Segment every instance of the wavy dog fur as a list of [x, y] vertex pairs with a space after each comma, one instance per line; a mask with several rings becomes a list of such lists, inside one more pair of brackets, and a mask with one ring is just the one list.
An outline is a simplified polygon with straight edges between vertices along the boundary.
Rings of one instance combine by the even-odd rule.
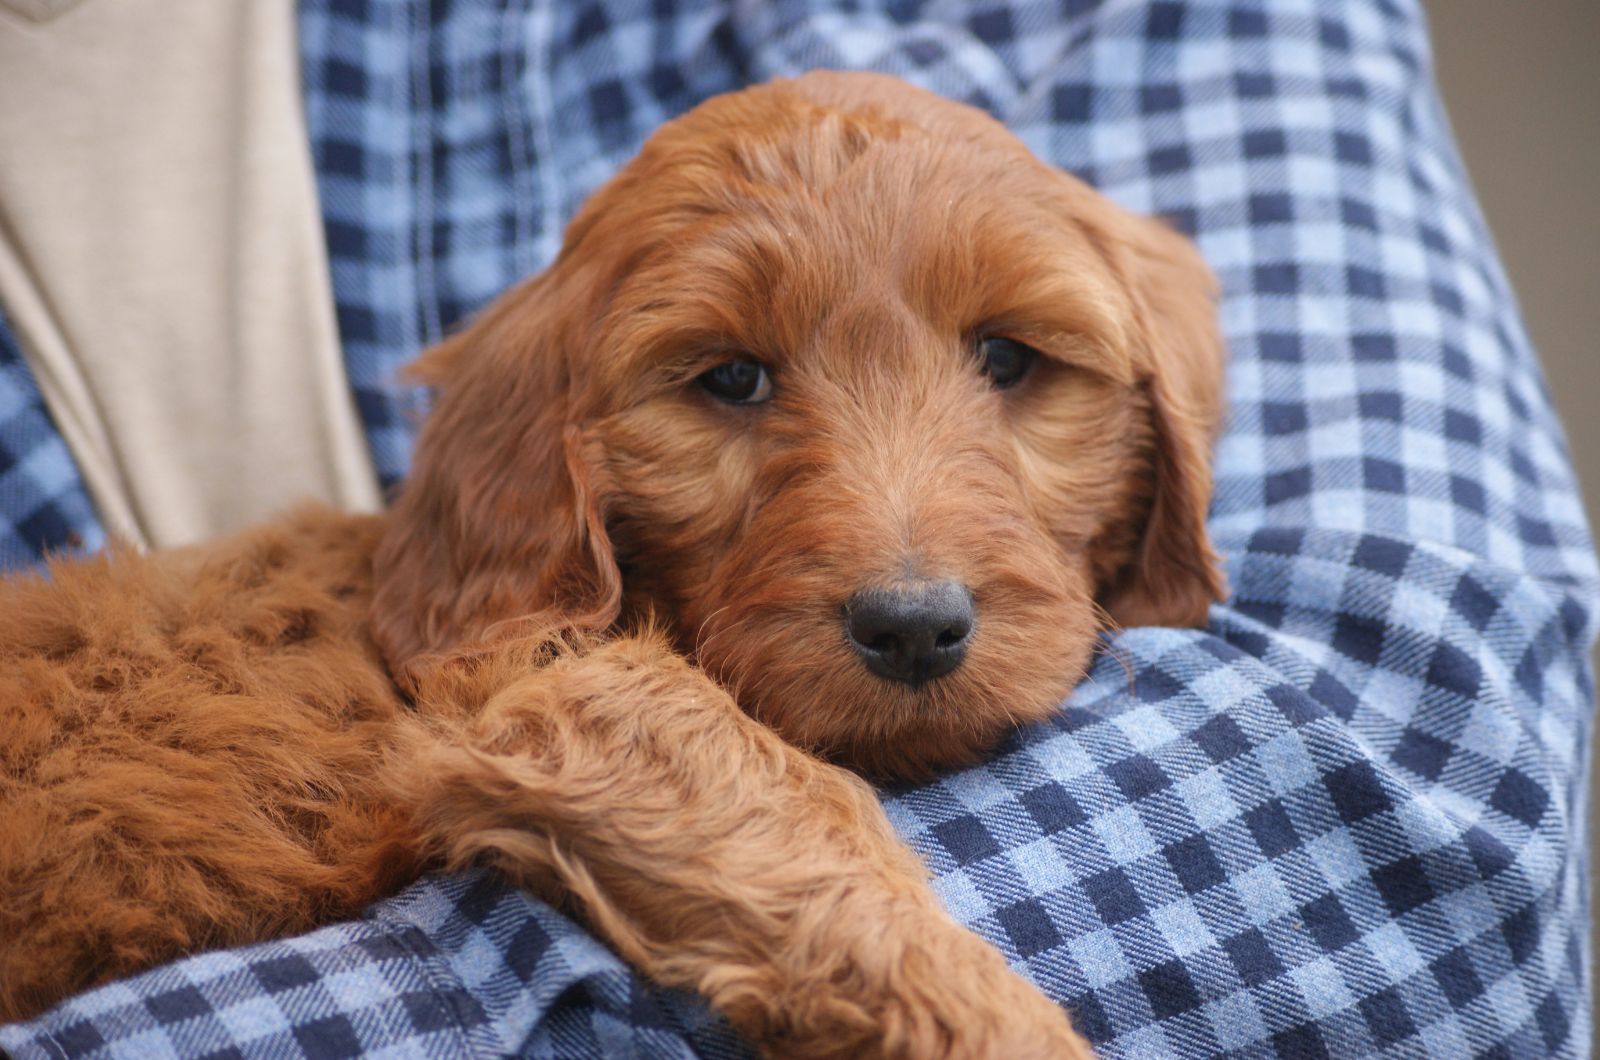
[[[1056, 710], [1108, 624], [1196, 624], [1223, 588], [1203, 529], [1222, 364], [1208, 273], [1188, 243], [1039, 162], [982, 114], [878, 76], [819, 73], [716, 98], [668, 125], [575, 218], [558, 261], [421, 360], [417, 372], [440, 391], [406, 487], [387, 514], [362, 518], [314, 508], [200, 550], [67, 561], [0, 585], [0, 1018], [30, 1017], [72, 992], [185, 953], [301, 931], [354, 913], [431, 867], [486, 864], [575, 911], [656, 982], [698, 990], [770, 1056], [1087, 1056], [1065, 1016], [943, 912], [857, 772], [906, 777], [974, 759], [1010, 728]], [[954, 578], [969, 587], [978, 616], [963, 666], [918, 687], [876, 677], [851, 653], [840, 618], [851, 594], [923, 577]], [[718, 403], [694, 380], [734, 354], [760, 359], [775, 384], [773, 400], [753, 407]], [[1024, 342], [1044, 355], [1017, 387], [996, 391], [980, 373], [974, 344], [992, 334]]]

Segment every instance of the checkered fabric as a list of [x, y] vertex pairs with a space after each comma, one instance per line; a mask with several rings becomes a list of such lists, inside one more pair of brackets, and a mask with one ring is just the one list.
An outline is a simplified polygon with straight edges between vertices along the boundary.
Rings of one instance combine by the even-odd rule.
[[559, 1060], [582, 1056], [687, 1058], [748, 1056], [730, 1030], [690, 996], [651, 993], [613, 954], [555, 911], [477, 872], [424, 881], [370, 911], [365, 919], [289, 940], [205, 955], [84, 995], [33, 1030], [8, 1028], [0, 1044], [19, 1057], [301, 1057], [323, 1060], [361, 1056], [523, 1056]]
[[104, 534], [69, 451], [51, 421], [36, 384], [3, 315], [0, 310], [0, 570], [36, 564], [46, 553], [99, 548], [105, 543]]
[[[1107, 1056], [1587, 1056], [1590, 1024], [1584, 824], [1597, 570], [1558, 423], [1435, 99], [1420, 8], [1407, 0], [1159, 3], [1146, 0], [895, 0], [697, 4], [639, 0], [304, 0], [302, 22], [306, 91], [350, 374], [385, 476], [401, 475], [419, 397], [389, 382], [394, 365], [553, 252], [559, 222], [665, 118], [718, 90], [815, 66], [880, 68], [991, 109], [1040, 152], [1135, 209], [1166, 215], [1193, 234], [1223, 280], [1233, 417], [1219, 448], [1211, 527], [1234, 586], [1205, 631], [1138, 629], [1119, 634], [1055, 721], [1019, 732], [988, 764], [883, 797], [897, 828], [928, 860], [947, 906], [1072, 1013]], [[33, 1023], [0, 1029], [0, 1045], [20, 1058], [89, 1055], [731, 1055], [739, 1046], [689, 998], [652, 991], [573, 923], [482, 876], [427, 880], [354, 923], [295, 940], [191, 959], [73, 1000]]]

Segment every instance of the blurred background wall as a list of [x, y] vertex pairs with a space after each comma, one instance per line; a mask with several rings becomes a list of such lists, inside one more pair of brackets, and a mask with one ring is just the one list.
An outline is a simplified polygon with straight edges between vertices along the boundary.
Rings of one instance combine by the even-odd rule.
[[[1600, 526], [1600, 0], [1428, 0], [1426, 5], [1433, 36], [1436, 72], [1457, 139], [1566, 427], [1592, 524]], [[1590, 819], [1591, 872], [1600, 868], [1600, 800], [1596, 800]]]

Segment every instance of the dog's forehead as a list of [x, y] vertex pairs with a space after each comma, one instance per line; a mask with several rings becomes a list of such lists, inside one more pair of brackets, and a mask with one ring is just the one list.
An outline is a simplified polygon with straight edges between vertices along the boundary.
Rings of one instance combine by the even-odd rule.
[[1020, 180], [979, 186], [954, 173], [938, 151], [908, 148], [880, 153], [824, 187], [797, 183], [703, 212], [637, 250], [610, 303], [610, 319], [636, 333], [626, 346], [643, 356], [697, 344], [743, 349], [780, 362], [831, 333], [859, 332], [866, 324], [913, 320], [935, 333], [957, 337], [991, 325], [1070, 333], [1116, 352], [1127, 347], [1129, 296], [1104, 257], [1054, 199]]
[[[1084, 365], [1119, 380], [1129, 377], [1133, 311], [1128, 290], [1079, 217], [1102, 201], [1033, 157], [1010, 133], [984, 117], [978, 134], [966, 134], [967, 109], [928, 96], [937, 115], [947, 106], [961, 112], [953, 129], [928, 129], [879, 112], [844, 110], [762, 90], [753, 108], [704, 107], [664, 129], [574, 228], [612, 262], [601, 344], [608, 353], [594, 369], [623, 388], [643, 369], [701, 351], [746, 351], [776, 366], [798, 357], [859, 359], [852, 337], [887, 351], [894, 342], [970, 340], [979, 331], [1019, 330], [1048, 354], [1094, 362]], [[712, 104], [750, 102], [744, 92]]]

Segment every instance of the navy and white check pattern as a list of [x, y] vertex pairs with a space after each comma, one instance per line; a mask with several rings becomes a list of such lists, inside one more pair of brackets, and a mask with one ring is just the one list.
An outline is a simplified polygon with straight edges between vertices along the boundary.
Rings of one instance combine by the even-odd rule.
[[46, 552], [94, 550], [104, 546], [105, 536], [67, 446], [52, 423], [34, 379], [0, 309], [0, 570], [36, 564]]
[[[891, 0], [699, 4], [638, 0], [302, 1], [306, 95], [350, 375], [385, 479], [402, 475], [421, 397], [390, 382], [395, 365], [554, 252], [560, 222], [665, 118], [720, 90], [816, 66], [880, 68], [991, 109], [1041, 153], [1134, 209], [1166, 215], [1193, 234], [1223, 280], [1232, 416], [1218, 453], [1211, 527], [1234, 591], [1205, 631], [1131, 630], [1117, 636], [1055, 722], [1020, 732], [989, 764], [884, 797], [895, 825], [928, 859], [944, 902], [1048, 992], [1111, 1057], [1586, 1056], [1591, 1025], [1584, 820], [1598, 572], [1558, 423], [1435, 98], [1421, 13], [1415, 1]], [[299, 939], [195, 958], [77, 998], [33, 1023], [0, 1029], [0, 1045], [19, 1058], [91, 1055], [738, 1055], [738, 1045], [689, 998], [653, 991], [569, 920], [481, 876], [426, 880], [354, 923]], [[29, 455], [54, 445], [35, 400], [19, 434], [0, 387], [0, 452], [34, 476], [21, 504], [0, 493], [16, 526], [48, 503], [90, 544], [97, 540], [69, 467]], [[0, 345], [0, 384], [20, 376]]]

